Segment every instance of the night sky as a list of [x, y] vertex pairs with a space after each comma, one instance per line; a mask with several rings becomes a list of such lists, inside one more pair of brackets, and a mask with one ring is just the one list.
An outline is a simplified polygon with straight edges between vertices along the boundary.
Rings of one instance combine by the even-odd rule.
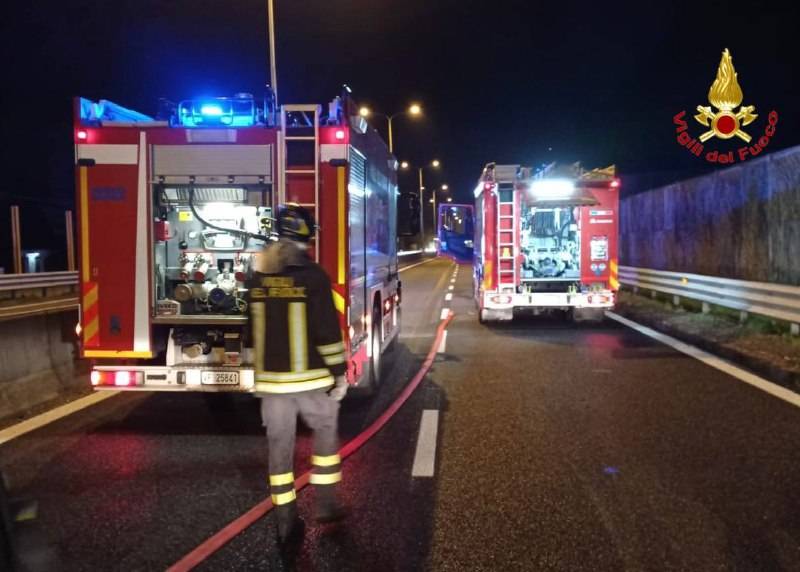
[[[456, 201], [468, 201], [481, 168], [489, 161], [535, 164], [580, 161], [589, 168], [617, 163], [626, 192], [710, 169], [705, 162], [677, 145], [671, 116], [684, 109], [692, 115], [696, 105], [708, 105], [707, 96], [724, 48], [730, 48], [746, 105], [753, 104], [759, 116], [748, 131], [760, 135], [769, 110], [778, 110], [781, 120], [770, 150], [799, 144], [798, 34], [800, 11], [794, 2], [764, 4], [642, 2], [635, 4], [513, 1], [411, 0], [276, 0], [279, 93], [282, 103], [326, 103], [349, 83], [357, 100], [389, 114], [417, 100], [426, 112], [420, 120], [395, 120], [395, 148], [398, 158], [417, 163], [439, 157], [445, 169], [432, 183], [449, 183]], [[71, 204], [73, 194], [71, 96], [107, 99], [153, 115], [160, 96], [174, 101], [200, 95], [262, 94], [268, 80], [265, 0], [213, 0], [61, 1], [41, 0], [3, 9], [3, 127], [2, 242], [7, 235], [7, 203], [12, 198], [49, 212]], [[417, 184], [410, 177], [400, 184], [409, 189]], [[719, 143], [721, 149], [740, 147], [740, 143]], [[703, 129], [690, 118], [696, 135]]]

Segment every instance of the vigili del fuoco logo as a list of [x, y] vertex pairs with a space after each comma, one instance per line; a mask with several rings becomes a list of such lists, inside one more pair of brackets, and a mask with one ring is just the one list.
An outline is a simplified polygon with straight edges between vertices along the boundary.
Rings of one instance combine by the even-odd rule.
[[[690, 133], [686, 118], [686, 110], [682, 111], [673, 117], [673, 122], [676, 126], [677, 142], [698, 157], [703, 156], [710, 163], [729, 164], [742, 161], [760, 154], [768, 145], [775, 132], [778, 116], [776, 111], [769, 112], [763, 134], [753, 141], [754, 136], [744, 129], [758, 118], [754, 105], [741, 105], [744, 98], [733, 64], [730, 52], [727, 48], [723, 51], [716, 77], [708, 93], [709, 106], [697, 105], [698, 114], [694, 115], [694, 119], [707, 129], [695, 138]], [[715, 138], [726, 140], [736, 137], [746, 144], [735, 150], [706, 149], [703, 144]]]

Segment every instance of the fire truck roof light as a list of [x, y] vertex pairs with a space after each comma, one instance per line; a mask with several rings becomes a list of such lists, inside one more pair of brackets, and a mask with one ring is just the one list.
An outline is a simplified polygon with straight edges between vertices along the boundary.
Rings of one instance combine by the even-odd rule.
[[251, 95], [231, 98], [200, 98], [192, 100], [185, 100], [179, 103], [173, 121], [184, 127], [213, 127], [221, 125], [228, 127], [251, 127], [257, 122], [258, 111]]
[[223, 115], [223, 111], [221, 106], [216, 104], [205, 104], [201, 106], [201, 114], [209, 116], [217, 117]]
[[569, 197], [574, 193], [574, 185], [572, 181], [567, 179], [542, 179], [530, 182], [530, 191], [535, 197], [546, 199], [553, 199]]

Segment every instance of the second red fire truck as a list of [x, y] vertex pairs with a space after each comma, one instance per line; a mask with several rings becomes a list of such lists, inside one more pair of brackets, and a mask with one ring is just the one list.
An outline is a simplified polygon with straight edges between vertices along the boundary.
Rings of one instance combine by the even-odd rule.
[[475, 190], [476, 207], [475, 211], [474, 270], [475, 295], [481, 322], [511, 320], [516, 312], [539, 313], [552, 310], [568, 311], [576, 320], [600, 320], [605, 310], [613, 307], [619, 286], [617, 258], [619, 181], [614, 175], [613, 168], [584, 172], [575, 167], [565, 172], [551, 165], [536, 173], [518, 165], [498, 165], [491, 163], [484, 168]]
[[278, 109], [245, 93], [234, 97], [188, 100], [170, 107], [166, 116], [156, 119], [103, 100], [74, 99], [74, 122], [80, 255], [82, 356], [96, 360], [90, 379], [97, 389], [252, 391], [254, 387], [253, 351], [249, 343], [245, 283], [255, 254], [271, 239], [272, 212], [280, 204], [296, 202], [311, 210], [320, 225], [310, 254], [328, 271], [348, 353], [350, 383], [373, 388], [379, 382], [382, 354], [399, 333], [399, 285], [396, 239], [396, 162], [375, 130], [368, 127], [346, 96], [334, 100], [324, 109], [317, 105], [285, 105]]

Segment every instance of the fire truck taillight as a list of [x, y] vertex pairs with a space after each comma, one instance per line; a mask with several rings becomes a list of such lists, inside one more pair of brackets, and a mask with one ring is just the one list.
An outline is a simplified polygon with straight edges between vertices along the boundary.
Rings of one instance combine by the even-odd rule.
[[93, 370], [90, 374], [90, 381], [93, 386], [109, 386], [126, 387], [140, 385], [143, 379], [143, 372], [119, 370], [115, 371], [103, 371]]
[[87, 131], [83, 129], [79, 129], [76, 133], [76, 138], [80, 141], [86, 141], [88, 138], [88, 131]]
[[136, 379], [135, 378], [130, 371], [116, 371], [114, 374], [114, 386], [126, 386], [131, 385], [131, 381]]
[[336, 140], [342, 141], [344, 140], [346, 135], [344, 130], [338, 128], [335, 132], [335, 136]]
[[615, 188], [619, 187], [620, 185], [620, 184], [619, 180], [614, 179], [610, 184], [610, 187]]
[[507, 295], [497, 295], [491, 297], [491, 302], [495, 304], [512, 304], [512, 297]]

